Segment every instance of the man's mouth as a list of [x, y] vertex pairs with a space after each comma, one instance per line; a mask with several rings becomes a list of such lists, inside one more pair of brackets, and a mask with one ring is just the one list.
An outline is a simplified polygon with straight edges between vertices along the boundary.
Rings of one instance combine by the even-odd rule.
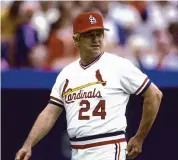
[[100, 45], [91, 45], [91, 47], [100, 47]]

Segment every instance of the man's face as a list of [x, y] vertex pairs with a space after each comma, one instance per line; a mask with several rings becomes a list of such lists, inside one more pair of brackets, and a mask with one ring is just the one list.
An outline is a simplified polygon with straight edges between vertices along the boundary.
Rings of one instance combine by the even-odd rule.
[[79, 48], [81, 52], [91, 53], [95, 53], [95, 54], [103, 52], [100, 50], [102, 50], [103, 42], [104, 34], [104, 30], [102, 29], [95, 29], [97, 30], [93, 30], [80, 34], [80, 38], [78, 44], [78, 48]]

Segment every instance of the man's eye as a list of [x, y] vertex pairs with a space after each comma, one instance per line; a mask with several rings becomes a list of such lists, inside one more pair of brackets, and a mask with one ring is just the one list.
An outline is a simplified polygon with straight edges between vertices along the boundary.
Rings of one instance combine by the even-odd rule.
[[90, 37], [92, 36], [92, 34], [88, 34], [85, 36]]
[[103, 35], [100, 33], [95, 34], [98, 36], [96, 37], [101, 37]]
[[92, 35], [90, 34], [85, 34], [82, 36], [86, 37], [90, 37]]

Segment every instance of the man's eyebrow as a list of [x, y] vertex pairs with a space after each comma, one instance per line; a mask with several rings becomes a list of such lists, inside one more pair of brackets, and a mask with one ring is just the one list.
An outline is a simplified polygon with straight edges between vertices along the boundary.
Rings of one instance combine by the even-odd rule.
[[82, 33], [81, 34], [81, 35], [85, 35], [94, 33], [98, 34], [96, 33], [102, 33], [103, 35], [104, 31], [102, 30], [97, 30], [95, 31], [90, 31]]
[[88, 32], [83, 33], [85, 34], [89, 34], [94, 32], [92, 31], [88, 31]]
[[80, 34], [83, 35], [90, 34], [92, 32], [90, 31], [86, 32]]

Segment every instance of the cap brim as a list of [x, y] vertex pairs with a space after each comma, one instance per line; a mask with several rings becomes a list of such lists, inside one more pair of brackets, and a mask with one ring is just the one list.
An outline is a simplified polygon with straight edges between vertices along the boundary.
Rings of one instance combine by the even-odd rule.
[[80, 31], [79, 33], [82, 33], [90, 31], [90, 30], [101, 29], [108, 31], [111, 31], [109, 29], [101, 27], [95, 27], [97, 26], [94, 27], [90, 27], [86, 29]]

